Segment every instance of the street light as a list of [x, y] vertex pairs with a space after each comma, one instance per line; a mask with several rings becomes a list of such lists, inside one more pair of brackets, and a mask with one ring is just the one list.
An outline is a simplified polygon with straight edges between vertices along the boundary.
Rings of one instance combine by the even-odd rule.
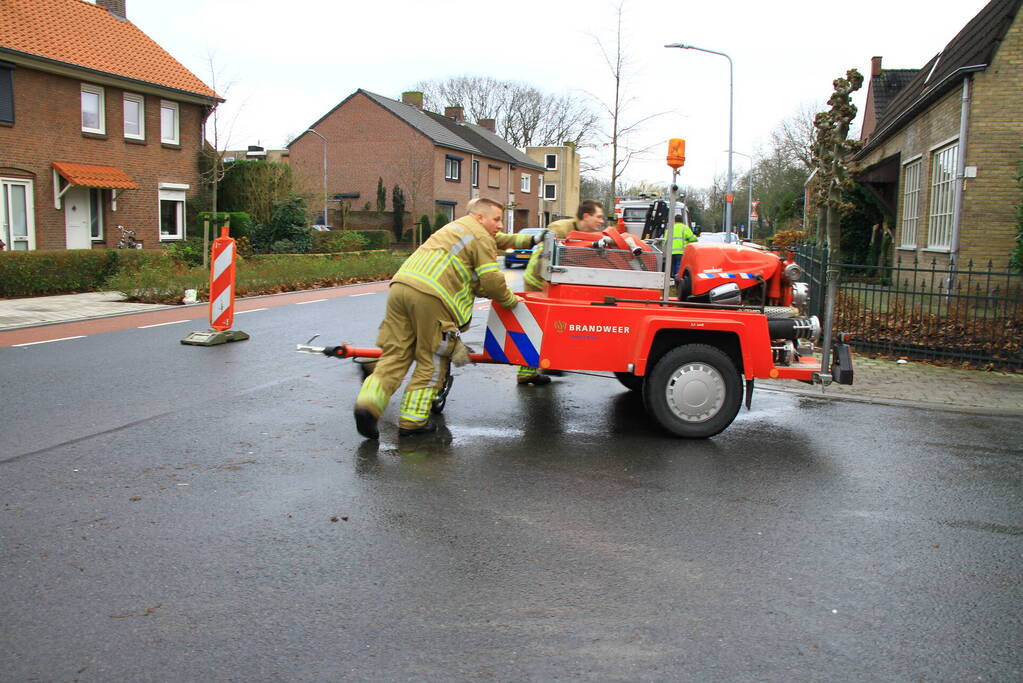
[[312, 133], [320, 138], [323, 142], [323, 219], [325, 227], [329, 225], [327, 210], [327, 141], [325, 137], [313, 129], [309, 128], [305, 132]]
[[682, 43], [667, 44], [664, 47], [696, 50], [725, 57], [729, 63], [729, 85], [730, 89], [729, 102], [729, 131], [728, 150], [729, 154], [728, 161], [727, 183], [725, 212], [725, 231], [729, 236], [732, 231], [732, 204], [731, 197], [733, 192], [732, 179], [732, 153], [733, 131], [733, 63], [731, 57], [725, 53]]
[[749, 193], [748, 200], [748, 217], [746, 225], [747, 225], [747, 239], [752, 239], [752, 185], [754, 160], [752, 156], [734, 150], [731, 152], [745, 157], [750, 161], [748, 184], [748, 189]]

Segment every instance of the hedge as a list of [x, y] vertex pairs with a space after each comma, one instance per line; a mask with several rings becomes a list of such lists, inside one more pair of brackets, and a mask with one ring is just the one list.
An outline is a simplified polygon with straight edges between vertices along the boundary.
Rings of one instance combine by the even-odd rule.
[[21, 251], [0, 251], [0, 297], [18, 297], [39, 296], [94, 291], [102, 289], [106, 281], [119, 271], [138, 271], [144, 264], [169, 262], [169, 256], [162, 250], [116, 250], [93, 249], [87, 250]]
[[219, 212], [215, 214], [211, 212], [199, 212], [196, 217], [195, 224], [198, 237], [202, 238], [203, 221], [208, 218], [210, 222], [210, 240], [220, 236], [220, 227], [224, 221], [228, 221], [230, 237], [236, 238], [250, 236], [250, 232], [253, 226], [253, 220], [247, 212]]
[[377, 249], [388, 249], [393, 241], [393, 236], [391, 230], [350, 230], [362, 236], [366, 240], [366, 244], [365, 248], [370, 250]]

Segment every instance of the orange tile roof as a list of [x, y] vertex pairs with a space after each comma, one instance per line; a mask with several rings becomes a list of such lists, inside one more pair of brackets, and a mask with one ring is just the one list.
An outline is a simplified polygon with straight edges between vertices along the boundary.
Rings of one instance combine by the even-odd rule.
[[15, 51], [109, 74], [212, 98], [221, 99], [216, 93], [132, 23], [115, 17], [104, 8], [79, 0], [3, 0], [0, 4], [0, 58], [4, 51]]
[[91, 165], [62, 162], [52, 162], [53, 168], [72, 185], [77, 185], [89, 187], [111, 189], [140, 189], [139, 185], [132, 180], [124, 171], [115, 167], [98, 165]]

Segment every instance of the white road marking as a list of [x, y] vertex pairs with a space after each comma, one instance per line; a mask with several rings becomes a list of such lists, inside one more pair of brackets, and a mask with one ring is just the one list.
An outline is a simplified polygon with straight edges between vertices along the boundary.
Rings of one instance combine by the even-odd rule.
[[356, 294], [352, 295], [349, 295], [349, 298], [376, 294], [380, 292], [367, 292], [365, 293]]
[[21, 347], [47, 343], [54, 342], [77, 339], [84, 338], [86, 335], [80, 335], [76, 336], [33, 342], [12, 345], [16, 347]]
[[327, 299], [323, 298], [325, 299], [320, 299], [312, 300], [308, 301], [296, 302], [296, 305], [300, 305], [326, 301]]
[[191, 322], [187, 320], [179, 320], [177, 321], [173, 321], [155, 324], [140, 326], [136, 329], [142, 329], [168, 325], [177, 324], [187, 322]]
[[252, 309], [251, 309], [243, 311], [236, 311], [235, 314], [237, 315], [259, 311], [268, 310], [267, 306], [262, 308]]

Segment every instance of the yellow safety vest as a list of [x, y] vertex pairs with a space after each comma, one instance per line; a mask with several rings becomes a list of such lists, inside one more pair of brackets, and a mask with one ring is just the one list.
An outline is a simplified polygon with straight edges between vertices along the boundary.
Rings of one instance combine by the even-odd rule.
[[[507, 308], [513, 308], [517, 302], [515, 295], [510, 291], [496, 261], [497, 244], [480, 223], [469, 215], [448, 224], [430, 236], [402, 265], [391, 282], [401, 282], [422, 292], [437, 297], [442, 300], [460, 327], [468, 324], [471, 319], [473, 302], [477, 294], [492, 299]], [[512, 238], [520, 239], [520, 235], [505, 235]]]
[[686, 246], [690, 243], [697, 241], [697, 237], [687, 225], [683, 223], [674, 223], [672, 233], [672, 255], [682, 254]]

